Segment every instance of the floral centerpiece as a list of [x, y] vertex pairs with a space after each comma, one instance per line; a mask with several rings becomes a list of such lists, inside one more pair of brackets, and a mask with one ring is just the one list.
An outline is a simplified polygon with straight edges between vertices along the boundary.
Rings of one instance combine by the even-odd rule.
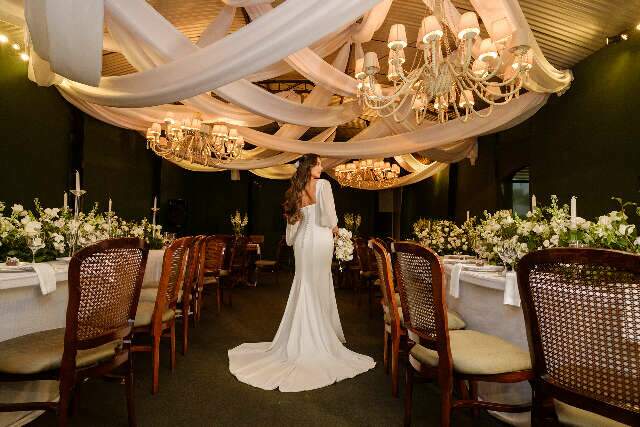
[[362, 218], [360, 214], [349, 213], [345, 213], [344, 216], [345, 228], [353, 234], [351, 235], [358, 235], [358, 230], [361, 224]]
[[342, 270], [342, 263], [345, 262], [351, 261], [353, 258], [354, 247], [352, 239], [352, 233], [348, 230], [344, 228], [339, 228], [337, 232], [334, 237], [334, 252], [335, 256], [338, 261], [340, 266], [340, 270]]
[[76, 218], [68, 208], [43, 208], [38, 199], [34, 199], [34, 211], [27, 210], [20, 204], [13, 205], [9, 214], [5, 215], [6, 205], [0, 201], [0, 261], [13, 257], [26, 261], [46, 262], [70, 254], [72, 247], [77, 250], [110, 237], [136, 237], [145, 239], [149, 244], [151, 249], [162, 249], [161, 225], [153, 226], [147, 219], [137, 222], [128, 222], [117, 217], [113, 212], [106, 214], [100, 213], [96, 203], [89, 213], [79, 213]]
[[239, 210], [236, 210], [235, 214], [230, 216], [230, 220], [233, 228], [234, 233], [236, 236], [240, 236], [244, 235], [246, 227], [248, 223], [248, 216], [245, 212], [244, 217], [240, 214]]
[[414, 233], [421, 244], [430, 248], [441, 255], [448, 255], [452, 254], [459, 255], [469, 253], [471, 249], [471, 241], [467, 228], [460, 227], [450, 220], [428, 220], [421, 218], [414, 225]]

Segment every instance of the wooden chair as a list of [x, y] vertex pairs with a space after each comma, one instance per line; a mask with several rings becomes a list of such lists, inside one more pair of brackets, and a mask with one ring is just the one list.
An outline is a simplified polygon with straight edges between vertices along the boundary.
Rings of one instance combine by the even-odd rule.
[[382, 240], [383, 241], [385, 246], [388, 251], [391, 251], [392, 244], [396, 241], [391, 237], [383, 237]]
[[386, 249], [382, 241], [378, 239], [371, 239], [369, 244], [375, 255], [382, 297], [382, 302], [384, 313], [384, 351], [383, 360], [385, 372], [389, 373], [389, 352], [391, 352], [391, 365], [392, 393], [393, 397], [398, 397], [398, 377], [399, 358], [401, 343], [404, 341], [406, 349], [406, 339], [407, 331], [404, 327], [399, 309], [399, 300], [396, 298], [390, 254]]
[[224, 293], [227, 293], [228, 305], [232, 307], [232, 295], [233, 289], [239, 282], [246, 282], [247, 278], [247, 250], [248, 238], [243, 236], [237, 236], [233, 243], [229, 260], [228, 268], [221, 270], [218, 280], [218, 288], [220, 291], [220, 301], [224, 302]]
[[197, 308], [198, 301], [202, 296], [200, 291], [202, 287], [202, 282], [204, 258], [204, 245], [207, 237], [201, 235], [195, 237], [191, 242], [188, 252], [185, 274], [182, 288], [179, 293], [177, 306], [179, 317], [182, 321], [183, 333], [183, 339], [182, 354], [185, 355], [188, 349], [189, 329], [189, 320], [192, 315], [197, 321]]
[[533, 382], [534, 398], [531, 424], [539, 426], [557, 425], [559, 420], [562, 424], [602, 426], [627, 425], [640, 427], [640, 256], [611, 250], [559, 248], [533, 252], [522, 258], [518, 265], [518, 282], [535, 376]]
[[[481, 408], [503, 412], [527, 412], [532, 406], [528, 404], [514, 405], [478, 400], [476, 383], [480, 381], [502, 383], [512, 383], [531, 380], [533, 375], [529, 353], [497, 337], [471, 330], [448, 330], [448, 318], [446, 306], [443, 269], [437, 254], [431, 250], [411, 242], [395, 242], [393, 265], [401, 299], [404, 321], [410, 338], [417, 343], [411, 347], [407, 370], [405, 400], [405, 425], [410, 425], [411, 415], [413, 379], [416, 372], [426, 379], [438, 381], [441, 391], [441, 425], [449, 426], [452, 409], [467, 407], [476, 409]], [[453, 396], [454, 383], [460, 388], [460, 399], [456, 400]], [[469, 390], [465, 384], [465, 380], [470, 383]]]
[[[220, 276], [225, 266], [224, 264], [226, 256], [226, 240], [222, 239], [217, 236], [208, 236], [206, 242], [206, 251], [204, 265], [203, 289], [202, 294], [204, 294], [204, 287], [213, 286], [216, 288], [217, 311], [220, 314], [222, 302], [222, 290], [220, 286]], [[202, 308], [203, 297], [198, 301], [197, 308], [197, 317], [199, 318]]]
[[256, 271], [257, 275], [261, 272], [268, 271], [274, 273], [275, 277], [275, 283], [278, 284], [279, 273], [280, 269], [281, 257], [283, 249], [287, 247], [284, 235], [279, 241], [277, 246], [275, 258], [274, 260], [262, 259], [255, 261]]
[[[392, 395], [397, 398], [398, 394], [400, 350], [408, 353], [409, 347], [407, 341], [407, 330], [404, 323], [403, 313], [401, 308], [400, 296], [395, 289], [395, 282], [392, 265], [392, 257], [381, 239], [372, 239], [369, 243], [376, 260], [382, 297], [381, 302], [383, 307], [384, 317], [384, 362], [385, 372], [389, 373], [389, 351], [391, 354]], [[466, 325], [460, 315], [451, 310], [447, 310], [448, 316], [448, 330], [455, 330], [465, 329]]]
[[373, 302], [377, 287], [376, 281], [378, 278], [378, 274], [374, 260], [366, 240], [360, 237], [356, 237], [354, 240], [359, 266], [359, 280], [361, 287], [365, 289], [368, 293], [369, 313], [371, 316], [373, 309]]
[[66, 328], [38, 332], [8, 340], [0, 343], [0, 381], [29, 381], [50, 379], [59, 381], [60, 398], [58, 402], [33, 402], [0, 404], [0, 412], [43, 410], [56, 410], [60, 427], [67, 425], [70, 402], [78, 386], [88, 378], [102, 376], [124, 365], [129, 425], [136, 426], [134, 406], [134, 375], [130, 345], [133, 325], [149, 249], [143, 240], [132, 238], [106, 240], [83, 249], [74, 255], [69, 263], [68, 286], [69, 298], [67, 307]]
[[178, 294], [185, 275], [185, 259], [193, 237], [186, 237], [175, 240], [165, 251], [162, 270], [155, 302], [140, 301], [135, 318], [134, 331], [134, 338], [149, 337], [152, 341], [152, 345], [142, 345], [137, 343], [132, 346], [133, 352], [152, 352], [152, 394], [156, 394], [159, 388], [160, 341], [162, 337], [169, 337], [171, 345], [170, 356], [170, 366], [172, 371], [175, 367], [175, 355], [176, 347], [175, 324]]

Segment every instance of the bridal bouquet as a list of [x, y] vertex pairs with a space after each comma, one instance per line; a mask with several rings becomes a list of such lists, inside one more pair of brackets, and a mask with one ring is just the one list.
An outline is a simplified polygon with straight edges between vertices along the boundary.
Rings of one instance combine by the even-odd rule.
[[352, 233], [344, 228], [339, 228], [338, 231], [334, 237], [334, 250], [335, 256], [339, 263], [351, 261], [353, 258], [354, 247], [352, 239]]

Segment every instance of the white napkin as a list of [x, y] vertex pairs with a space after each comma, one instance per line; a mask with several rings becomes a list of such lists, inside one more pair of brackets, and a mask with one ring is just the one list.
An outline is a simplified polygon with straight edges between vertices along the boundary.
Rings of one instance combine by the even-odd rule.
[[449, 289], [450, 295], [456, 298], [459, 297], [460, 277], [461, 272], [463, 267], [463, 263], [456, 263], [452, 268], [450, 276]]
[[53, 267], [47, 263], [33, 263], [33, 268], [36, 273], [38, 277], [42, 294], [45, 295], [50, 293], [56, 290], [56, 276], [55, 271]]
[[503, 303], [507, 305], [517, 306], [520, 307], [521, 303], [517, 281], [517, 276], [515, 271], [507, 271], [506, 275], [504, 295]]

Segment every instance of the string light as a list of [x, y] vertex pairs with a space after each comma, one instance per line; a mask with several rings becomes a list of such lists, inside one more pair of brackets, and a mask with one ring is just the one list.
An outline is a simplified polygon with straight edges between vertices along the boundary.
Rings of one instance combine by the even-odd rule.
[[10, 43], [10, 40], [8, 36], [4, 34], [0, 34], [0, 45], [10, 44], [11, 48], [16, 52], [21, 60], [25, 62], [28, 62], [30, 58], [26, 50], [22, 50], [22, 46], [18, 43]]

